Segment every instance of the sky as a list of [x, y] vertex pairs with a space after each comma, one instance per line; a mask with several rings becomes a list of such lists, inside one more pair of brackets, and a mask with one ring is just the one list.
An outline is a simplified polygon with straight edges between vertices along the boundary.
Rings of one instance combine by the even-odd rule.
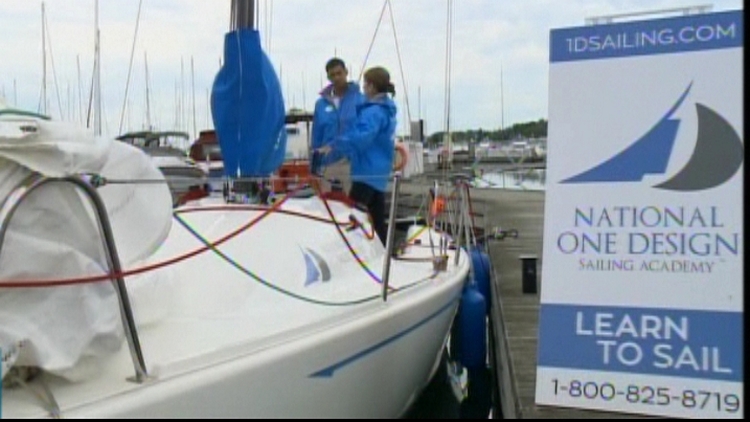
[[[389, 9], [385, 0], [259, 0], [258, 20], [263, 45], [279, 74], [287, 108], [312, 109], [319, 91], [327, 83], [323, 69], [327, 60], [336, 55], [348, 64], [351, 78], [357, 80], [363, 68], [379, 65], [388, 68], [397, 91], [396, 100], [401, 122], [396, 132], [403, 133], [408, 120], [424, 119], [426, 135], [439, 131], [477, 129], [494, 130], [514, 124], [547, 118], [549, 53], [549, 34], [552, 29], [583, 26], [587, 17], [669, 9], [710, 4], [713, 11], [742, 10], [742, 0], [715, 0], [711, 3], [682, 0], [454, 0], [452, 12], [451, 79], [446, 84], [448, 17], [448, 0], [391, 0]], [[211, 86], [220, 66], [224, 35], [229, 29], [230, 0], [99, 0], [103, 129], [107, 136], [144, 128], [149, 120], [158, 130], [183, 130], [194, 136], [201, 130], [212, 128], [208, 99]], [[95, 0], [46, 0], [47, 56], [47, 111], [53, 118], [84, 122], [93, 72], [95, 37]], [[0, 0], [0, 96], [10, 105], [32, 111], [40, 111], [43, 75], [42, 2], [29, 0]], [[378, 28], [382, 10], [386, 12]]]

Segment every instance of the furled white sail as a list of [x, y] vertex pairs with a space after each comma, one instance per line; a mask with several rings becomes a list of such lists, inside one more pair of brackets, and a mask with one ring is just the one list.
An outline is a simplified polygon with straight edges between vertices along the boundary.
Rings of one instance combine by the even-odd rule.
[[[3, 365], [35, 366], [72, 379], [80, 379], [96, 369], [94, 361], [120, 349], [123, 342], [120, 312], [114, 288], [110, 282], [63, 287], [27, 289], [2, 289], [2, 282], [61, 279], [100, 275], [108, 272], [102, 239], [93, 210], [84, 196], [71, 185], [51, 184], [37, 189], [19, 207], [9, 225], [0, 252], [0, 347], [5, 353]], [[72, 125], [6, 111], [0, 114], [0, 205], [5, 201], [14, 201], [7, 196], [34, 172], [51, 178], [86, 173], [98, 174], [112, 180], [163, 179], [162, 175], [144, 152], [125, 144], [96, 137], [90, 132]], [[167, 236], [171, 226], [171, 198], [166, 184], [113, 184], [100, 187], [99, 192], [107, 208], [122, 266], [131, 268], [154, 252]], [[150, 276], [128, 278], [128, 289], [140, 323], [153, 322], [167, 311], [163, 303], [148, 302], [154, 295], [167, 294], [170, 283]], [[168, 277], [169, 272], [161, 271], [160, 278]]]

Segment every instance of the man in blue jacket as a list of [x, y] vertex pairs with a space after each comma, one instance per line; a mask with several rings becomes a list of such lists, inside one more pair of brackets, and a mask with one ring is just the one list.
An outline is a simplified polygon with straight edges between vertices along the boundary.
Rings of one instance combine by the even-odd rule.
[[[313, 121], [311, 146], [313, 151], [331, 143], [335, 137], [342, 135], [353, 126], [357, 118], [357, 107], [365, 102], [358, 83], [348, 81], [348, 73], [345, 63], [340, 58], [332, 58], [327, 63], [325, 67], [328, 79], [331, 83], [321, 91], [320, 98], [316, 101]], [[348, 193], [351, 187], [350, 161], [344, 155], [338, 154], [326, 158], [325, 162], [331, 163], [321, 169], [313, 169], [313, 171], [322, 171], [323, 180], [322, 187], [323, 191], [330, 191], [334, 187]], [[314, 164], [320, 164], [320, 160]]]

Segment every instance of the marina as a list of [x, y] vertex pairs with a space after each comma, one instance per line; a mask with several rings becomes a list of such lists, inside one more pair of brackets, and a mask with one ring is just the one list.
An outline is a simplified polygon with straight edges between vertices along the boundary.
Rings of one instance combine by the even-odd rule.
[[[57, 114], [47, 109], [48, 10], [42, 2], [43, 84], [37, 111], [8, 102], [4, 85], [0, 94], [0, 418], [197, 418], [577, 419], [744, 418], [744, 262], [742, 94], [743, 11], [713, 11], [711, 5], [604, 15], [571, 27], [569, 16], [542, 32], [549, 48], [549, 118], [506, 127], [500, 65], [500, 129], [455, 131], [450, 115], [454, 0], [447, 0], [443, 130], [426, 137], [419, 86], [419, 117], [413, 120], [407, 96], [403, 66], [391, 0], [385, 0], [360, 76], [336, 57], [325, 64], [327, 80], [312, 113], [298, 107], [271, 55], [272, 0], [227, 0], [229, 29], [205, 31], [224, 47], [217, 74], [206, 94], [206, 126], [198, 130], [194, 86], [191, 125], [183, 87], [175, 87], [175, 130], [155, 130], [147, 63], [145, 128], [131, 130], [127, 80], [118, 136], [105, 136], [100, 57], [99, 2], [95, 0], [95, 54], [86, 117], [79, 88], [78, 111], [64, 109], [57, 91]], [[367, 61], [388, 15], [399, 63], [372, 67]], [[130, 62], [132, 66], [141, 14], [140, 1]]]

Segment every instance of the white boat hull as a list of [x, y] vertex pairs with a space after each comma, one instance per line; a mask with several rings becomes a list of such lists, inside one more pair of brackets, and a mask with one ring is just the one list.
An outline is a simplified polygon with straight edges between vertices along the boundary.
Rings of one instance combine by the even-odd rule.
[[[447, 332], [455, 312], [457, 301], [454, 290], [438, 299], [448, 301], [441, 305], [436, 299], [412, 309], [400, 309], [384, 304], [381, 311], [392, 315], [384, 321], [375, 316], [334, 329], [318, 332], [276, 347], [164, 379], [160, 379], [122, 395], [97, 403], [70, 410], [65, 417], [142, 418], [250, 418], [390, 418], [402, 415], [420, 393], [439, 359]], [[422, 320], [422, 309], [434, 304], [435, 315]]]
[[[128, 281], [128, 287], [140, 293], [132, 297], [141, 343], [150, 379], [140, 385], [126, 380], [135, 374], [127, 347], [105, 361], [96, 377], [82, 382], [74, 383], [46, 374], [36, 381], [47, 384], [65, 417], [96, 418], [185, 417], [331, 417], [391, 418], [403, 415], [431, 379], [442, 353], [469, 268], [466, 253], [461, 253], [457, 264], [451, 250], [448, 272], [434, 273], [430, 259], [432, 251], [424, 246], [414, 246], [405, 253], [412, 261], [392, 261], [388, 300], [381, 299], [383, 247], [376, 239], [368, 239], [369, 223], [362, 229], [339, 231], [331, 224], [289, 214], [273, 213], [247, 231], [218, 247], [221, 255], [209, 251], [147, 276], [161, 281], [150, 295], [140, 279]], [[150, 261], [157, 262], [200, 248], [203, 240], [216, 241], [262, 215], [262, 211], [205, 204], [178, 214], [186, 226], [176, 220], [167, 241]], [[24, 389], [4, 391], [4, 417], [44, 417], [50, 414]], [[325, 218], [318, 199], [292, 200], [286, 210]], [[333, 203], [336, 221], [345, 221], [353, 211], [339, 203]], [[436, 233], [427, 229], [420, 237], [422, 244], [439, 243]], [[315, 250], [319, 261], [312, 267], [302, 254]], [[355, 252], [343, 246], [342, 232]], [[362, 222], [366, 216], [354, 212]]]

